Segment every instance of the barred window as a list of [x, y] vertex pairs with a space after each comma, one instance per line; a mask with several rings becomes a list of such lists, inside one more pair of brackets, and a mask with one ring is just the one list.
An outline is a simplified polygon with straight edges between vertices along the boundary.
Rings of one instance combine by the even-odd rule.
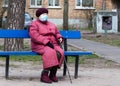
[[8, 0], [4, 0], [4, 4], [3, 5], [4, 7], [8, 7]]
[[90, 8], [94, 7], [94, 0], [76, 0], [76, 8]]
[[38, 7], [42, 5], [42, 0], [31, 0], [30, 5], [32, 7]]
[[51, 6], [59, 6], [59, 0], [48, 0], [48, 5]]

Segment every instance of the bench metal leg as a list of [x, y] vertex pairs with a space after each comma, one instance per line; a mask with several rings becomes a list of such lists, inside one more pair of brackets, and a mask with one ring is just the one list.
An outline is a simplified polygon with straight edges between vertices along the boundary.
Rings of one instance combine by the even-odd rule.
[[76, 56], [75, 63], [75, 72], [74, 77], [75, 79], [78, 78], [78, 73], [79, 61], [79, 56]]
[[9, 75], [9, 56], [6, 56], [6, 65], [5, 74], [5, 78], [8, 79]]
[[65, 61], [65, 59], [67, 63], [67, 56], [65, 56], [65, 58], [63, 68], [63, 76], [66, 76], [66, 69], [67, 69]]
[[[67, 56], [65, 56], [65, 58], [63, 68], [63, 76], [66, 76], [66, 71], [67, 67], [65, 61], [65, 59], [67, 63]], [[65, 37], [64, 42], [64, 50], [67, 51], [67, 39]]]

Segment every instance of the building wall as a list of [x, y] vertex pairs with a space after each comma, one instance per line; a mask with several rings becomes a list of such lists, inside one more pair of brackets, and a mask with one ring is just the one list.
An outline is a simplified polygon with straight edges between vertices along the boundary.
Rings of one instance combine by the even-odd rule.
[[[102, 8], [102, 1], [104, 0], [93, 0], [96, 2], [94, 3], [95, 9], [75, 9], [75, 0], [69, 0], [69, 14], [68, 12], [69, 16], [69, 23], [72, 27], [76, 27], [76, 26], [84, 28], [88, 27], [89, 23], [90, 22], [92, 18], [91, 18], [94, 12], [94, 11], [101, 10]], [[49, 8], [48, 7], [47, 3], [48, 5], [47, 1], [49, 0], [43, 0], [42, 5], [42, 7], [44, 7], [48, 8], [48, 9], [49, 11], [49, 17], [50, 21], [51, 21], [57, 25], [60, 26], [62, 26], [63, 22], [63, 16], [64, 4], [64, 0], [59, 0], [60, 2], [60, 7], [62, 8]], [[30, 13], [33, 18], [37, 17], [35, 15], [35, 13], [38, 8], [30, 8], [30, 0], [26, 0], [26, 11]], [[106, 10], [112, 10], [113, 6], [112, 5], [111, 0], [106, 0], [106, 6], [105, 4]]]
[[[49, 8], [48, 7], [47, 3], [48, 5], [47, 1], [49, 0], [43, 0], [42, 5], [42, 7], [48, 8], [49, 11], [49, 17], [51, 18], [60, 19], [58, 18], [63, 18], [63, 0], [60, 0], [61, 8]], [[31, 15], [31, 16], [35, 17], [35, 13], [38, 8], [30, 8], [30, 0], [26, 0], [26, 11], [30, 13]]]

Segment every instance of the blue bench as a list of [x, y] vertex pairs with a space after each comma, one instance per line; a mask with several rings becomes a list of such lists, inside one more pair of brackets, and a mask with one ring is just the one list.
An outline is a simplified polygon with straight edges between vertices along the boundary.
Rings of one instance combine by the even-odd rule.
[[[79, 56], [82, 55], [91, 55], [92, 53], [93, 52], [83, 51], [68, 51], [67, 48], [67, 39], [79, 39], [81, 38], [81, 34], [80, 31], [68, 30], [70, 31], [65, 30], [61, 30], [60, 32], [65, 39], [64, 46], [64, 53], [66, 58], [68, 57], [66, 56], [71, 56], [76, 57], [75, 62], [75, 67], [74, 78], [77, 78], [78, 76], [78, 72], [79, 60]], [[33, 52], [31, 50], [29, 51], [0, 51], [0, 57], [6, 57], [6, 61], [5, 72], [5, 78], [8, 79], [9, 75], [9, 59], [11, 55], [38, 55], [37, 53]], [[0, 38], [20, 38], [24, 39], [26, 38], [30, 38], [28, 32], [28, 30], [0, 30]], [[63, 73], [64, 77], [66, 74], [66, 66], [64, 61], [64, 66]]]

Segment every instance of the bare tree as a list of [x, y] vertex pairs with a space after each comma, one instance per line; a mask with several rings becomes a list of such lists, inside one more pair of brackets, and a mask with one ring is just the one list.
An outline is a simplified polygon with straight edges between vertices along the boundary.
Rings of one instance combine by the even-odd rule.
[[115, 9], [117, 9], [118, 19], [118, 30], [120, 33], [120, 0], [111, 0], [113, 4]]
[[5, 7], [3, 7], [4, 1], [5, 0], [0, 0], [0, 27], [2, 27], [2, 19], [3, 15], [5, 12], [7, 8]]
[[94, 10], [84, 10], [84, 13], [86, 17], [89, 21], [88, 26], [89, 28], [92, 27], [92, 21]]
[[[87, 9], [82, 11], [84, 12], [84, 13], [87, 19], [88, 20], [89, 20], [88, 24], [88, 28], [92, 27], [93, 14], [95, 10], [93, 9], [88, 9], [90, 10]], [[88, 7], [92, 7], [93, 5], [93, 1], [95, 0], [83, 0], [82, 4], [83, 2], [83, 6]]]
[[63, 19], [63, 29], [68, 30], [68, 10], [69, 2], [68, 4], [69, 0], [64, 0], [64, 6]]
[[[3, 6], [4, 0], [0, 0], [1, 4], [0, 2], [0, 11], [1, 11]], [[0, 12], [0, 14], [1, 14], [1, 13]]]
[[[8, 0], [8, 5], [7, 20], [6, 29], [23, 29], [24, 25], [24, 20], [25, 10], [25, 6], [26, 0]], [[4, 50], [9, 51], [13, 50], [13, 51], [17, 50], [21, 50], [23, 47], [23, 40], [19, 39], [5, 39], [4, 44]]]
[[102, 6], [101, 10], [106, 10], [106, 0], [102, 0]]

